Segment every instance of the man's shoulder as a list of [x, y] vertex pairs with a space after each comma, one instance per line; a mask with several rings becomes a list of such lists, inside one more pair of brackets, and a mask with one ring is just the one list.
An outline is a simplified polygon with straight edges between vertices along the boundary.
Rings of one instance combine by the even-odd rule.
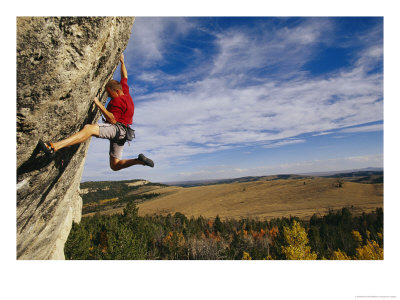
[[109, 103], [110, 106], [118, 107], [122, 105], [124, 101], [121, 99], [121, 95], [120, 97], [112, 98]]
[[124, 106], [128, 103], [126, 102], [132, 101], [132, 99], [129, 93], [122, 95], [118, 97], [114, 98], [110, 101], [110, 104], [114, 106]]

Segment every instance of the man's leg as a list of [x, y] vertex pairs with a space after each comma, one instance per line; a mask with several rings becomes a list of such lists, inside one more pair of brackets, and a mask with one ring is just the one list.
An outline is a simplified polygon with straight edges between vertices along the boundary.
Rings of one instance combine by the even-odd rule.
[[154, 162], [150, 159], [141, 154], [140, 153], [137, 159], [127, 159], [125, 160], [121, 159], [124, 146], [124, 144], [121, 144], [117, 142], [111, 141], [110, 142], [110, 149], [109, 153], [110, 161], [110, 168], [115, 171], [116, 171], [127, 168], [134, 165], [143, 165], [147, 166], [154, 167]]
[[94, 136], [98, 137], [99, 135], [99, 125], [97, 124], [86, 124], [82, 130], [65, 139], [55, 143], [52, 143], [53, 146], [55, 151], [62, 149], [62, 148], [70, 146], [81, 143], [85, 141], [92, 136]]
[[110, 167], [113, 171], [117, 171], [122, 169], [127, 168], [134, 165], [141, 164], [139, 165], [143, 165], [145, 164], [141, 161], [137, 159], [133, 159], [121, 160], [114, 157], [110, 156]]

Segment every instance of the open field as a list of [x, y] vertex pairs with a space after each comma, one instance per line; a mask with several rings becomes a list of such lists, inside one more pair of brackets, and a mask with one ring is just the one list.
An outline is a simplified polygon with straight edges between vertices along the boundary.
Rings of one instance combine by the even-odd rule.
[[[265, 219], [294, 216], [302, 218], [310, 218], [314, 213], [324, 214], [330, 209], [336, 209], [353, 206], [353, 213], [360, 213], [364, 211], [370, 211], [383, 206], [383, 183], [366, 183], [376, 180], [370, 176], [366, 179], [361, 176], [346, 179], [342, 182], [342, 187], [338, 187], [338, 178], [310, 177], [302, 177], [291, 175], [281, 175], [255, 178], [243, 178], [225, 183], [186, 187], [159, 185], [141, 181], [114, 183], [117, 189], [111, 185], [102, 183], [92, 187], [98, 194], [100, 189], [100, 199], [83, 205], [84, 211], [84, 217], [94, 215], [93, 208], [101, 214], [121, 214], [127, 202], [120, 199], [124, 198], [136, 200], [140, 215], [167, 214], [182, 213], [188, 216], [213, 218], [217, 215], [224, 219], [229, 218], [243, 218], [247, 217]], [[101, 196], [106, 192], [110, 192], [115, 190], [103, 199]], [[156, 196], [152, 199], [144, 198], [151, 195]], [[357, 182], [364, 179], [364, 183]], [[384, 181], [381, 177], [380, 182]]]
[[164, 214], [179, 212], [184, 214], [188, 217], [193, 216], [201, 216], [213, 218], [218, 214], [222, 219], [247, 217], [265, 219], [293, 216], [297, 216], [301, 218], [310, 218], [314, 213], [321, 214], [326, 213], [328, 209], [337, 209], [354, 206], [354, 213], [373, 210], [378, 207], [383, 207], [383, 184], [366, 184], [351, 182], [345, 182], [341, 187], [337, 187], [337, 179], [331, 178], [316, 178], [294, 179], [286, 179], [270, 181], [260, 181], [202, 186], [189, 188], [169, 187], [156, 191], [163, 194], [158, 197], [142, 203], [138, 205], [140, 215]]

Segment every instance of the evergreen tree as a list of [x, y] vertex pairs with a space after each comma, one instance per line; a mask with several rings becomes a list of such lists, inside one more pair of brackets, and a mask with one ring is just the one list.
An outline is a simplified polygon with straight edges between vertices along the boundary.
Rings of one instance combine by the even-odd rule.
[[115, 231], [111, 232], [108, 238], [108, 252], [107, 259], [120, 260], [132, 260], [145, 259], [146, 250], [143, 244], [138, 240], [133, 231], [124, 224], [121, 224], [119, 227], [115, 228]]
[[68, 260], [88, 259], [89, 255], [90, 247], [91, 247], [90, 236], [86, 229], [81, 225], [74, 222], [72, 226], [70, 234], [65, 244], [64, 248], [65, 258]]
[[214, 221], [213, 227], [213, 231], [216, 233], [218, 233], [218, 232], [222, 234], [224, 232], [223, 223], [222, 223], [220, 218], [219, 215], [217, 215]]

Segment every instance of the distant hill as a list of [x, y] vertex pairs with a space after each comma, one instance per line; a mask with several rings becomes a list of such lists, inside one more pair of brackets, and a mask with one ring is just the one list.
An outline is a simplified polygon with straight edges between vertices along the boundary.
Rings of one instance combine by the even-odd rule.
[[340, 174], [344, 174], [360, 172], [383, 172], [383, 168], [369, 167], [367, 168], [356, 169], [340, 170], [332, 171], [318, 172], [300, 173], [300, 175], [319, 176], [330, 176]]
[[206, 180], [186, 181], [168, 182], [164, 184], [172, 186], [188, 187], [203, 186], [207, 185], [224, 184], [236, 183], [245, 182], [266, 181], [284, 179], [293, 179], [310, 178], [310, 176], [303, 175], [287, 174], [280, 174], [282, 175], [262, 176], [249, 176], [237, 178], [223, 179]]
[[357, 182], [362, 183], [368, 183], [372, 184], [379, 183], [383, 183], [383, 171], [359, 171], [355, 172], [345, 173], [340, 173], [329, 176], [324, 176], [322, 177], [335, 178], [341, 178], [345, 181]]
[[166, 185], [174, 186], [187, 187], [203, 186], [207, 185], [224, 184], [244, 182], [265, 181], [285, 179], [302, 179], [316, 177], [339, 178], [339, 177], [347, 181], [351, 181], [365, 183], [383, 183], [383, 168], [364, 168], [366, 169], [347, 170], [339, 171], [323, 172], [319, 172], [296, 174], [282, 174], [266, 176], [249, 176], [236, 178], [205, 180], [183, 181], [165, 182]]

